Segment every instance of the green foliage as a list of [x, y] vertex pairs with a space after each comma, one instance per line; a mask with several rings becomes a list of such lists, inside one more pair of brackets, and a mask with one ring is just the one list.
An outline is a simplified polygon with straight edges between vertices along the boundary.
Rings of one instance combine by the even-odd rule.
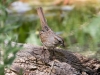
[[[9, 3], [13, 1], [9, 0], [0, 0], [0, 75], [6, 75], [4, 74], [5, 68], [9, 68], [9, 67], [12, 63], [15, 58], [15, 55], [17, 52], [21, 47], [16, 47], [16, 44], [13, 48], [13, 46], [11, 46], [11, 41], [12, 41], [14, 37], [13, 32], [12, 31], [17, 28], [19, 27], [16, 23], [16, 26], [9, 23], [10, 22], [7, 23], [8, 14], [6, 10], [7, 5], [9, 5]], [[7, 39], [8, 41], [7, 42], [9, 43], [4, 44], [4, 43]], [[9, 36], [10, 38], [11, 39], [8, 38]], [[11, 36], [12, 34], [13, 36]]]
[[89, 24], [85, 27], [84, 27], [83, 31], [89, 35], [90, 35], [93, 40], [96, 44], [99, 44], [100, 42], [100, 32], [99, 34], [100, 28], [100, 16], [97, 16], [91, 20]]
[[[69, 35], [70, 36], [69, 37], [66, 38], [70, 38], [68, 40], [70, 39], [71, 42], [73, 44], [74, 44], [73, 41], [71, 41], [72, 40], [76, 41], [77, 43], [82, 44], [86, 44], [87, 42], [86, 41], [86, 37], [84, 36], [88, 35], [84, 33], [81, 27], [83, 27], [81, 26], [85, 27], [87, 26], [83, 23], [90, 21], [88, 20], [92, 19], [95, 13], [96, 12], [94, 12], [89, 8], [91, 7], [89, 7], [85, 6], [87, 7], [82, 7], [82, 10], [80, 7], [80, 9], [76, 7], [76, 8], [69, 13], [67, 13], [69, 14], [65, 16], [64, 23], [66, 29], [64, 30], [68, 33], [65, 35]], [[74, 38], [71, 39], [70, 37], [71, 36], [72, 37]], [[74, 33], [71, 35], [69, 34]], [[88, 39], [88, 36], [87, 37]]]

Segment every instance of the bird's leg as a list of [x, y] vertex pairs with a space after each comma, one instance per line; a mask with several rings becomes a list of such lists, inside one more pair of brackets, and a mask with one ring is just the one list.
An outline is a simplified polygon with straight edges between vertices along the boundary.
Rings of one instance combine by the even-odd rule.
[[43, 47], [41, 55], [43, 56], [43, 61], [45, 64], [45, 56], [47, 48], [44, 46]]
[[44, 45], [43, 47], [42, 54], [45, 53], [46, 49]]
[[52, 57], [54, 61], [55, 58], [55, 51], [53, 47], [52, 52]]

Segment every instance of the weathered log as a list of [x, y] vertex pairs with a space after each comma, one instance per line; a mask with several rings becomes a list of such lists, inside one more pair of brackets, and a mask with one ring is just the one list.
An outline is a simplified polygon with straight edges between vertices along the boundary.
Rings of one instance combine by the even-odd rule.
[[90, 58], [85, 57], [77, 53], [74, 53], [64, 49], [60, 49], [58, 48], [51, 50], [46, 50], [44, 51], [42, 46], [35, 46], [31, 44], [24, 44], [22, 49], [16, 54], [16, 57], [14, 61], [11, 66], [11, 68], [6, 70], [6, 74], [4, 75], [21, 75], [19, 74], [26, 75], [99, 75], [100, 69], [100, 61]]

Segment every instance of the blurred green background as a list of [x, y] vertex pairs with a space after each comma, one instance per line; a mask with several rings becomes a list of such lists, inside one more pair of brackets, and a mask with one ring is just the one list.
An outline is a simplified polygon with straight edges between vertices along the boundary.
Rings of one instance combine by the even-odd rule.
[[[58, 34], [64, 38], [65, 43], [67, 51], [68, 50], [70, 50], [74, 52], [78, 52], [86, 56], [92, 57], [100, 59], [99, 57], [100, 57], [100, 35], [100, 1], [98, 0], [94, 0], [88, 1], [90, 0], [85, 0], [85, 2], [83, 2], [80, 0], [77, 3], [77, 0], [63, 0], [65, 1], [59, 0], [58, 1], [56, 0], [51, 1], [45, 0], [22, 0], [16, 1], [19, 3], [13, 3], [17, 0], [1, 0], [0, 3], [0, 44], [1, 48], [0, 51], [4, 50], [5, 54], [7, 50], [7, 49], [11, 51], [9, 52], [8, 53], [8, 54], [13, 51], [13, 48], [5, 48], [4, 45], [3, 46], [5, 40], [8, 40], [10, 44], [11, 41], [22, 43], [30, 43], [34, 45], [42, 45], [39, 36], [39, 30], [41, 30], [40, 22], [39, 18], [37, 14], [36, 8], [42, 5], [45, 15], [48, 24], [51, 28], [53, 30]], [[20, 49], [16, 49], [14, 53], [15, 54]], [[6, 58], [3, 60], [7, 60], [7, 56]], [[8, 47], [10, 45], [9, 43]], [[1, 55], [2, 57], [2, 52]]]
[[[62, 36], [64, 39], [66, 47], [66, 49], [73, 50], [71, 51], [77, 52], [77, 51], [82, 53], [91, 52], [91, 51], [94, 53], [89, 53], [89, 54], [93, 55], [99, 52], [99, 48], [100, 40], [99, 41], [100, 35], [99, 33], [100, 29], [100, 19], [99, 12], [100, 14], [100, 9], [99, 0], [98, 2], [90, 0], [92, 1], [89, 2], [88, 0], [84, 0], [87, 2], [82, 2], [81, 0], [77, 2], [77, 0], [71, 0], [71, 2], [69, 2], [69, 0], [60, 1], [60, 0], [51, 1], [43, 0], [38, 1], [34, 0], [22, 0], [16, 1], [12, 0], [4, 0], [6, 1], [1, 0], [0, 8], [0, 38], [4, 40], [1, 41], [7, 40], [11, 40], [13, 38], [12, 42], [13, 41], [21, 43], [30, 43], [36, 45], [42, 45], [38, 33], [39, 35], [39, 30], [41, 30], [40, 22], [39, 18], [37, 14], [36, 8], [42, 5], [48, 24], [51, 28], [53, 30], [58, 34]], [[66, 3], [66, 4], [64, 3], [65, 1]], [[88, 54], [88, 53], [86, 54], [87, 56]], [[79, 49], [76, 48], [78, 47]]]
[[[22, 43], [30, 43], [34, 45], [42, 45], [39, 36], [39, 30], [41, 30], [40, 22], [39, 18], [37, 14], [36, 8], [42, 5], [45, 15], [48, 24], [51, 28], [53, 30], [58, 34], [64, 39], [66, 47], [66, 49], [70, 50], [74, 52], [78, 52], [86, 56], [97, 58], [99, 59], [100, 55], [100, 32], [100, 1], [98, 0], [84, 0], [86, 1], [78, 0], [80, 1], [74, 0], [50, 0], [52, 1], [44, 0], [5, 0], [1, 0], [0, 3], [0, 44], [2, 49], [6, 49], [4, 48], [2, 48], [2, 46], [5, 40], [17, 42]], [[11, 48], [10, 50], [12, 51]]]

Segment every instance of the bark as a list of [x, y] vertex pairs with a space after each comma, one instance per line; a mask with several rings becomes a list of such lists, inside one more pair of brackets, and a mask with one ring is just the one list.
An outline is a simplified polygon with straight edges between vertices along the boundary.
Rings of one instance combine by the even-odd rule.
[[43, 47], [41, 46], [37, 46], [30, 44], [24, 44], [22, 49], [16, 54], [16, 57], [13, 63], [12, 64], [10, 69], [6, 69], [5, 75], [100, 75], [99, 73], [100, 71], [100, 61], [90, 58], [85, 57], [81, 55], [78, 53], [74, 53], [64, 49], [60, 49], [58, 48], [51, 50], [43, 50]]

